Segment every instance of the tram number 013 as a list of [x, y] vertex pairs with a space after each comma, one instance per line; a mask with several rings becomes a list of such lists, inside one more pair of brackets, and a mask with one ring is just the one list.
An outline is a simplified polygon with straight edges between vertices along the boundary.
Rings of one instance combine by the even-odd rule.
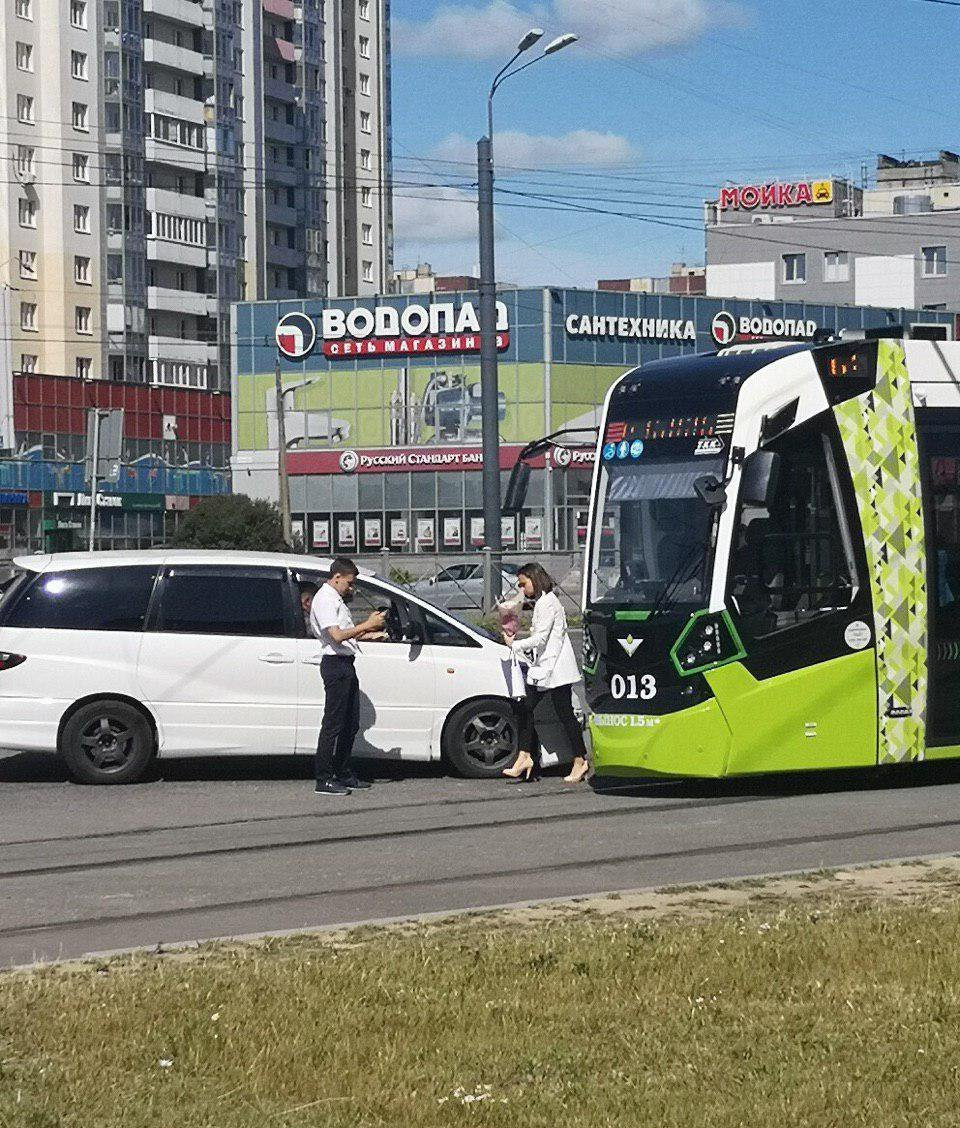
[[611, 694], [615, 700], [649, 700], [655, 697], [657, 693], [657, 686], [655, 676], [648, 674], [638, 676], [633, 674], [629, 675], [613, 674], [610, 682]]

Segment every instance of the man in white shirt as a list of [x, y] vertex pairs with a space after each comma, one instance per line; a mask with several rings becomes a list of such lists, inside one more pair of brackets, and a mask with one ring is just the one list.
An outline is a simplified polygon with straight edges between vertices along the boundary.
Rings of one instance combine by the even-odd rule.
[[362, 623], [355, 626], [346, 604], [353, 598], [358, 570], [350, 559], [338, 558], [332, 562], [330, 577], [317, 591], [312, 600], [310, 622], [312, 633], [322, 642], [320, 672], [324, 687], [324, 707], [316, 755], [316, 794], [347, 796], [352, 790], [371, 786], [357, 777], [350, 764], [353, 744], [359, 729], [359, 682], [355, 667], [355, 657], [359, 650], [357, 640], [383, 629], [385, 617], [382, 612], [374, 612]]

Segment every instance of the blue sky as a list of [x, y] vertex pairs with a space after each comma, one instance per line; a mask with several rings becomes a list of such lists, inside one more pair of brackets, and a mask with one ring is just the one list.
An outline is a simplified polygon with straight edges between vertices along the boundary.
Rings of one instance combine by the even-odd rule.
[[[506, 281], [592, 286], [597, 278], [666, 273], [671, 261], [703, 262], [702, 202], [722, 183], [837, 174], [860, 178], [863, 162], [872, 173], [878, 152], [916, 157], [960, 145], [955, 61], [960, 35], [960, 7], [912, 0], [393, 0], [393, 121], [397, 266], [428, 260], [440, 272], [470, 272], [476, 267], [474, 143], [484, 130], [486, 89], [524, 28], [540, 25], [548, 38], [572, 29], [582, 40], [505, 84], [496, 100], [498, 195], [498, 275]], [[645, 219], [601, 215], [590, 209], [627, 212]]]

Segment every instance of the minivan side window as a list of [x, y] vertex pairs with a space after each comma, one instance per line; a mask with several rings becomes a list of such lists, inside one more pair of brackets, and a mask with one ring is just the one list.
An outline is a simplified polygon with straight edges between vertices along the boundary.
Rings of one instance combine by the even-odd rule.
[[257, 637], [281, 637], [292, 633], [287, 624], [285, 574], [281, 569], [225, 567], [185, 566], [169, 568], [162, 582], [159, 609], [150, 629], [163, 633], [206, 634]]
[[157, 567], [139, 566], [91, 568], [42, 573], [19, 597], [13, 596], [14, 602], [4, 620], [6, 626], [27, 628], [137, 632], [142, 631], [157, 572]]
[[424, 610], [427, 632], [427, 641], [430, 645], [477, 648], [481, 645], [468, 635], [450, 623], [431, 612]]

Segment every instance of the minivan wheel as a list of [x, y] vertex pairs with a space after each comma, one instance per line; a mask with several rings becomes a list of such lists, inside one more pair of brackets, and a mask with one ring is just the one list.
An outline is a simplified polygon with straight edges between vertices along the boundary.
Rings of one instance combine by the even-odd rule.
[[465, 703], [454, 710], [448, 719], [443, 736], [443, 755], [458, 774], [470, 778], [491, 778], [500, 775], [503, 769], [513, 763], [517, 754], [518, 727], [516, 715], [510, 703], [502, 698], [487, 698]]
[[144, 776], [155, 755], [155, 740], [149, 721], [141, 712], [128, 703], [119, 700], [103, 699], [83, 706], [74, 712], [63, 727], [60, 740], [60, 752], [72, 777], [79, 782], [94, 784], [123, 784], [137, 782]]

